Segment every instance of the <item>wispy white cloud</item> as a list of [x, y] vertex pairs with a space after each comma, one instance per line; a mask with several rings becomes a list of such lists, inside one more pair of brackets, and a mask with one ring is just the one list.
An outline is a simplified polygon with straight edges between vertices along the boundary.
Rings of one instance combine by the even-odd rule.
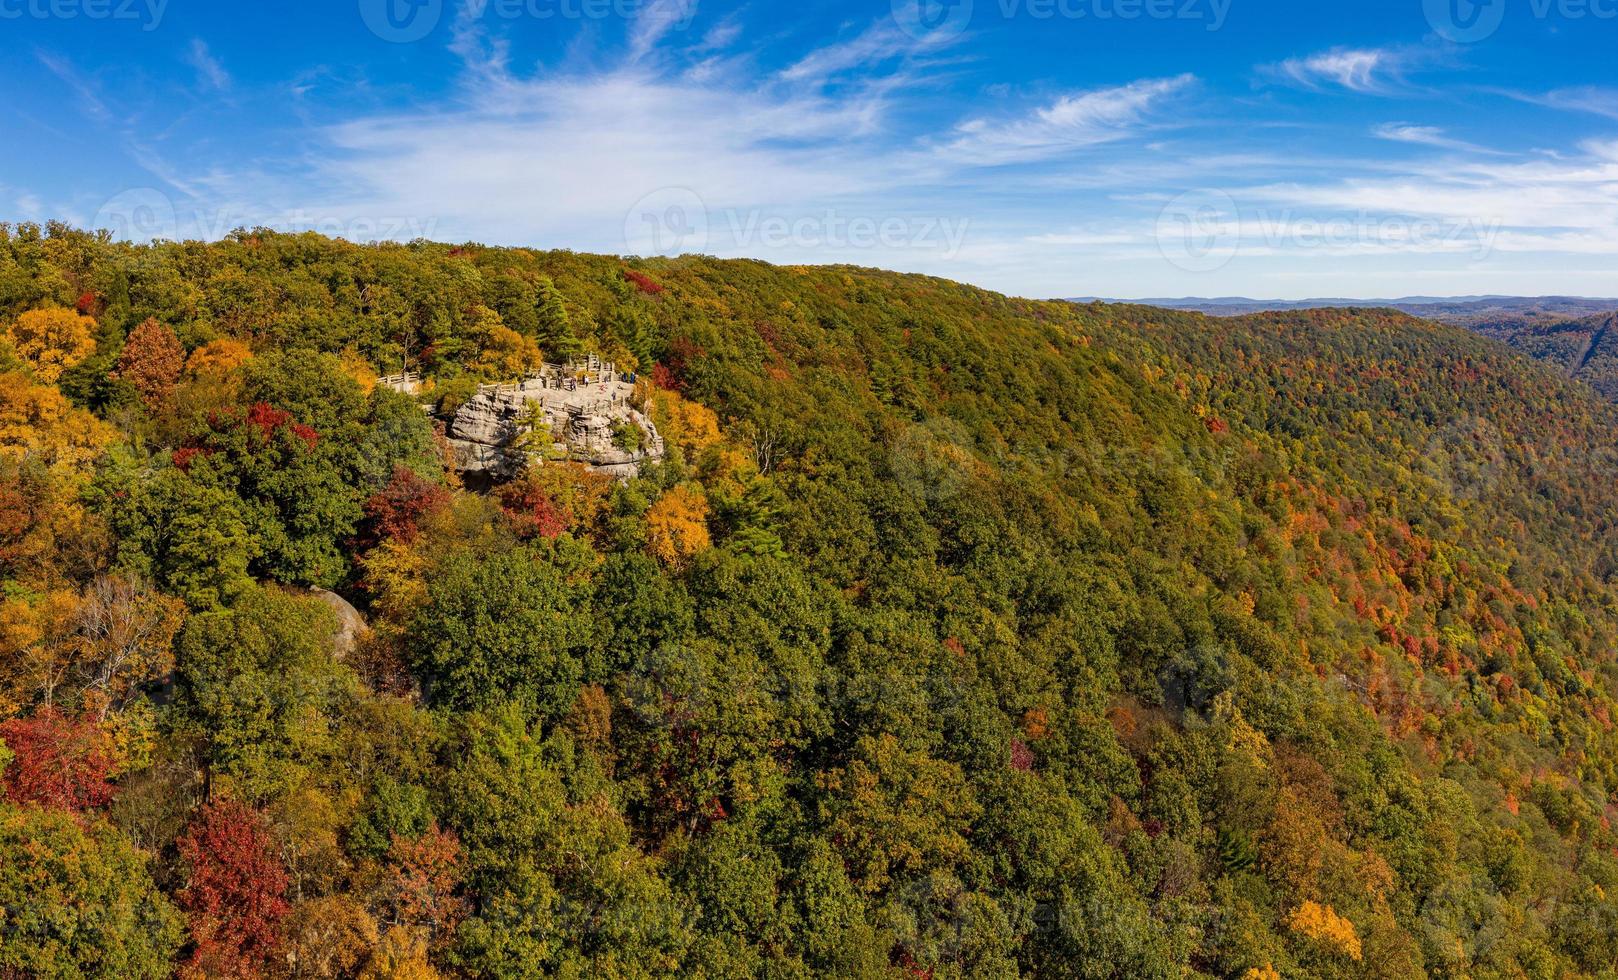
[[1153, 115], [1165, 102], [1189, 89], [1197, 79], [1188, 74], [1172, 78], [1144, 80], [1124, 85], [1066, 95], [1028, 115], [1010, 120], [973, 119], [958, 126], [953, 137], [938, 148], [939, 156], [955, 163], [973, 166], [989, 166], [1045, 160], [1079, 149], [1129, 138], [1154, 124]]
[[878, 69], [883, 63], [918, 52], [918, 41], [900, 31], [891, 20], [881, 20], [854, 37], [815, 50], [781, 72], [779, 77], [788, 82], [824, 82], [842, 74], [858, 70], [867, 71]]
[[[460, 10], [447, 43], [461, 63], [453, 85], [430, 101], [336, 114], [329, 100], [307, 99], [311, 125], [295, 154], [187, 155], [126, 109], [134, 100], [58, 55], [40, 54], [41, 62], [138, 165], [157, 176], [183, 211], [207, 217], [194, 233], [221, 235], [237, 225], [306, 223], [351, 236], [473, 238], [506, 244], [547, 244], [610, 252], [643, 250], [630, 225], [662, 193], [706, 209], [711, 234], [696, 246], [719, 255], [752, 255], [778, 261], [849, 261], [927, 272], [1038, 295], [1157, 293], [1166, 273], [1161, 214], [1182, 191], [1218, 186], [1239, 204], [1215, 231], [1232, 230], [1242, 244], [1224, 291], [1266, 291], [1238, 271], [1257, 267], [1269, 281], [1303, 275], [1317, 256], [1348, 257], [1391, 278], [1406, 275], [1417, 252], [1470, 276], [1485, 237], [1497, 268], [1508, 261], [1555, 269], [1618, 251], [1618, 149], [1606, 144], [1566, 145], [1557, 154], [1503, 153], [1465, 141], [1436, 114], [1443, 102], [1424, 99], [1419, 122], [1389, 122], [1369, 129], [1379, 140], [1445, 151], [1439, 154], [1366, 147], [1364, 120], [1345, 128], [1266, 112], [1274, 98], [1216, 103], [1194, 75], [1129, 80], [1023, 103], [1009, 84], [976, 102], [972, 118], [940, 116], [934, 83], [969, 64], [949, 39], [912, 37], [885, 21], [853, 26], [839, 39], [769, 68], [742, 38], [738, 17], [710, 25], [687, 20], [695, 6], [671, 0], [646, 6], [618, 49], [529, 70], [504, 39], [505, 25]], [[1260, 69], [1272, 81], [1316, 91], [1427, 96], [1408, 80], [1446, 57], [1418, 49], [1334, 49]], [[946, 258], [914, 251], [769, 245], [766, 234], [741, 243], [736, 224], [912, 220], [937, 217], [964, 235]], [[1618, 118], [1618, 90], [1571, 89], [1542, 96], [1483, 92], [1559, 109]], [[198, 41], [192, 60], [205, 87], [246, 101], [254, 96]], [[1458, 237], [1430, 234], [1422, 221], [1471, 231]], [[1351, 228], [1347, 237], [1318, 236], [1323, 221]], [[316, 76], [304, 75], [277, 90], [306, 90]]]
[[113, 118], [96, 84], [80, 72], [67, 58], [45, 50], [36, 50], [36, 58], [41, 64], [73, 92], [85, 114], [97, 121], [108, 122]]
[[732, 16], [708, 28], [697, 48], [700, 52], [710, 52], [728, 49], [742, 36], [742, 25]]
[[1466, 141], [1453, 138], [1442, 127], [1416, 125], [1401, 122], [1381, 124], [1373, 129], [1373, 135], [1385, 140], [1451, 150], [1490, 154], [1497, 152]]
[[1407, 48], [1354, 48], [1340, 47], [1306, 56], [1290, 58], [1274, 65], [1260, 66], [1261, 76], [1280, 82], [1316, 89], [1333, 86], [1362, 94], [1388, 95], [1403, 83], [1408, 72], [1429, 60], [1431, 54]]
[[1519, 163], [1475, 160], [1416, 166], [1397, 176], [1366, 176], [1314, 184], [1281, 184], [1249, 188], [1248, 199], [1276, 208], [1302, 209], [1306, 214], [1355, 214], [1428, 219], [1448, 228], [1495, 227], [1494, 248], [1505, 251], [1548, 251], [1589, 252], [1593, 249], [1618, 250], [1618, 143], [1586, 143], [1579, 153], [1562, 160], [1539, 160]]
[[683, 31], [690, 25], [698, 11], [698, 0], [648, 0], [640, 8], [631, 25], [629, 47], [629, 57], [631, 61], [638, 61], [648, 55], [673, 31]]
[[199, 84], [205, 89], [223, 91], [231, 88], [232, 78], [218, 58], [212, 54], [206, 42], [199, 38], [193, 40], [188, 52], [187, 61], [197, 72]]
[[1618, 89], [1596, 86], [1582, 86], [1554, 90], [1542, 93], [1534, 93], [1511, 90], [1497, 90], [1497, 93], [1521, 102], [1557, 110], [1592, 114], [1610, 119], [1618, 120]]

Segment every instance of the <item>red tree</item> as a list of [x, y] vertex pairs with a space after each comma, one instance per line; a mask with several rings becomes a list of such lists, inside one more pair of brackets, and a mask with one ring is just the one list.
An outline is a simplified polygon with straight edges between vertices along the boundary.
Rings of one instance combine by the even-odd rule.
[[80, 812], [110, 803], [115, 793], [107, 778], [114, 767], [105, 736], [93, 719], [70, 720], [48, 705], [27, 719], [12, 719], [0, 725], [0, 738], [16, 757], [4, 772], [3, 785], [7, 796], [18, 803], [36, 803], [49, 808]]
[[458, 838], [451, 832], [441, 831], [435, 822], [421, 837], [412, 838], [393, 837], [389, 853], [390, 862], [393, 866], [394, 899], [400, 921], [430, 927], [436, 935], [450, 932], [466, 913], [465, 902], [458, 894], [462, 879], [462, 854]]
[[518, 537], [524, 540], [537, 538], [556, 539], [567, 530], [566, 519], [551, 496], [529, 479], [507, 485], [501, 492], [501, 505]]
[[442, 486], [426, 479], [407, 467], [398, 466], [388, 485], [365, 502], [364, 511], [367, 523], [366, 532], [359, 543], [362, 548], [368, 548], [388, 538], [395, 538], [408, 542], [414, 539], [424, 518], [445, 508], [450, 502], [449, 492]]
[[132, 385], [139, 393], [143, 402], [154, 409], [165, 400], [177, 385], [185, 364], [186, 354], [174, 332], [154, 319], [148, 319], [135, 328], [130, 334], [118, 363], [117, 376]]
[[289, 881], [287, 871], [276, 855], [264, 820], [254, 809], [233, 800], [219, 800], [205, 807], [179, 842], [179, 851], [190, 870], [188, 884], [178, 897], [188, 916], [195, 949], [191, 964], [206, 976], [257, 976], [280, 942], [279, 925], [289, 909], [285, 894]]

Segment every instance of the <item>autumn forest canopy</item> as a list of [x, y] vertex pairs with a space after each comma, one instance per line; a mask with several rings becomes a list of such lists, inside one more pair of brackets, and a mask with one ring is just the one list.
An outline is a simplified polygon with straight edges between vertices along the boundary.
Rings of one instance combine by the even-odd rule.
[[[1382, 310], [1324, 310], [1214, 319], [1152, 308], [1023, 301], [919, 275], [696, 258], [646, 260], [426, 242], [362, 246], [309, 234], [239, 232], [217, 243], [129, 244], [62, 226], [0, 225], [0, 976], [1162, 978], [1618, 977], [1618, 452], [1618, 405], [1559, 371], [1476, 334]], [[592, 355], [621, 367], [666, 450], [624, 480], [564, 457], [529, 419], [517, 473], [484, 480], [463, 475], [446, 428], [482, 388]]]

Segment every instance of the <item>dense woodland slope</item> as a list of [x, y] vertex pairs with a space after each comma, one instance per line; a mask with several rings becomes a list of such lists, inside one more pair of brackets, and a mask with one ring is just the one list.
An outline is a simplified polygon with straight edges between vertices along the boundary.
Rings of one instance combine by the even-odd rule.
[[[1559, 366], [1568, 377], [1587, 383], [1610, 400], [1618, 401], [1618, 328], [1618, 300], [1571, 297], [1463, 297], [1447, 299], [1409, 297], [1404, 299], [1355, 301], [1340, 300], [1263, 301], [1241, 298], [1144, 300], [1140, 303], [1171, 310], [1229, 317], [1269, 312], [1299, 313], [1334, 307], [1367, 306], [1393, 309], [1416, 317], [1471, 329], [1514, 348], [1527, 356]], [[1095, 300], [1073, 300], [1089, 304]]]
[[1618, 401], [1618, 314], [1608, 312], [1581, 318], [1507, 316], [1483, 318], [1467, 325], [1479, 332], [1505, 343], [1527, 355], [1561, 367], [1570, 377], [1588, 384], [1610, 400]]
[[[1471, 333], [1386, 312], [1335, 310], [1217, 320], [1148, 308], [1019, 301], [937, 280], [849, 268], [787, 268], [695, 258], [645, 261], [437, 244], [361, 247], [318, 237], [241, 233], [219, 243], [129, 247], [59, 227], [0, 229], [0, 577], [0, 976], [160, 975], [718, 977], [1612, 977], [1618, 960], [1617, 707], [1617, 410], [1583, 386]], [[459, 488], [429, 414], [374, 381], [405, 363], [426, 373], [438, 412], [531, 367], [541, 353], [602, 352], [650, 378], [641, 394], [671, 448], [670, 461], [623, 485], [553, 462], [485, 495]], [[373, 632], [340, 650], [331, 606], [309, 588], [337, 590], [367, 614]]]

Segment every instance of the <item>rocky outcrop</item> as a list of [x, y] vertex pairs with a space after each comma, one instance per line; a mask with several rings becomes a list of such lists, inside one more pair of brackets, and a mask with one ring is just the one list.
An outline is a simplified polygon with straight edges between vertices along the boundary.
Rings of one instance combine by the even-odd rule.
[[[623, 479], [635, 476], [644, 464], [663, 459], [665, 444], [651, 420], [633, 407], [634, 377], [620, 374], [613, 365], [592, 361], [584, 365], [546, 366], [545, 372], [515, 384], [487, 386], [457, 411], [446, 432], [462, 472], [503, 480], [518, 475], [536, 449], [519, 446], [535, 408], [554, 439], [553, 453]], [[636, 430], [636, 437], [627, 441], [639, 448], [625, 448], [618, 437], [628, 426]]]
[[370, 630], [365, 617], [352, 605], [340, 596], [330, 591], [318, 588], [310, 590], [314, 597], [329, 607], [337, 615], [338, 629], [334, 639], [334, 653], [340, 659], [348, 657], [353, 651], [359, 642]]

